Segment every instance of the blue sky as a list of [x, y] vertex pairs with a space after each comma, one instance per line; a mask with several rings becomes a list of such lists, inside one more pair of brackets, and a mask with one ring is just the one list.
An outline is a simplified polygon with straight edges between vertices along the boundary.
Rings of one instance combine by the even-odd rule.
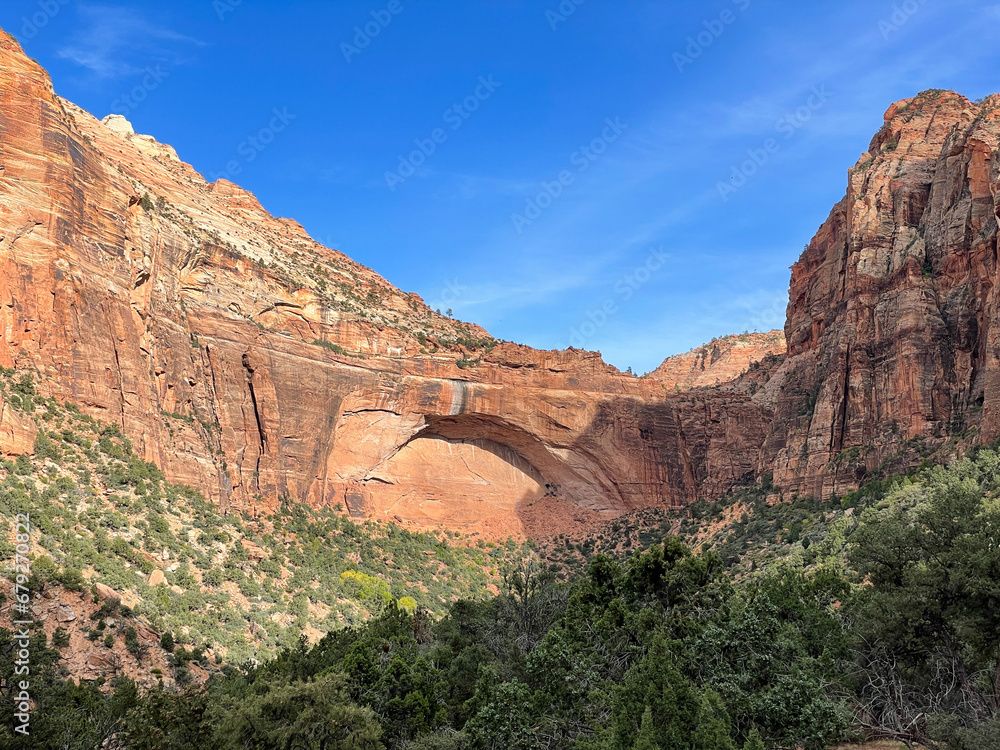
[[[0, 21], [52, 74], [57, 92], [98, 116], [126, 110], [137, 131], [154, 135], [209, 178], [225, 174], [255, 193], [273, 214], [297, 218], [314, 237], [378, 271], [396, 285], [508, 339], [543, 348], [583, 347], [601, 351], [612, 364], [646, 372], [670, 355], [727, 333], [782, 326], [790, 266], [846, 188], [846, 171], [864, 151], [890, 103], [928, 88], [949, 88], [975, 99], [1000, 90], [1000, 4], [972, 0], [785, 2], [754, 0], [687, 2], [616, 0], [399, 0], [300, 2], [265, 0], [172, 0], [168, 3], [8, 0], [0, 8]], [[268, 144], [248, 140], [270, 124], [278, 110], [288, 123]]]

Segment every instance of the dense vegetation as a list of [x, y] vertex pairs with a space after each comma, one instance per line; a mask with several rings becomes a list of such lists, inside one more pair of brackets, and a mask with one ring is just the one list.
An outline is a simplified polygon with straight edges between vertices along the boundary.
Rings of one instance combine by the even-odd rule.
[[93, 747], [105, 739], [122, 748], [385, 748], [419, 750], [576, 748], [580, 750], [822, 748], [861, 732], [947, 750], [998, 747], [1000, 731], [1000, 453], [985, 450], [948, 468], [931, 468], [849, 499], [866, 507], [799, 534], [828, 551], [816, 557], [789, 557], [758, 572], [725, 565], [720, 553], [705, 548], [694, 551], [675, 536], [619, 562], [605, 554], [591, 556], [584, 575], [566, 584], [529, 562], [507, 567], [500, 594], [488, 600], [456, 602], [439, 621], [425, 610], [388, 606], [368, 624], [332, 631], [311, 648], [304, 640], [267, 663], [223, 670], [203, 688], [158, 689], [141, 696], [130, 681], [119, 678], [110, 694], [60, 681], [52, 666], [45, 686], [37, 688], [37, 746]]

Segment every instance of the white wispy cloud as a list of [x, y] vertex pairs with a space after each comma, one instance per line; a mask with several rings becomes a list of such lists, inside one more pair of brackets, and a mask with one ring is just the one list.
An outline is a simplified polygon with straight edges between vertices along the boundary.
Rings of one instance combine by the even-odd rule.
[[82, 24], [66, 44], [57, 51], [60, 57], [73, 62], [100, 78], [111, 78], [134, 75], [152, 64], [175, 66], [184, 62], [189, 58], [192, 48], [204, 46], [203, 42], [153, 22], [143, 15], [131, 9], [109, 5], [81, 4], [76, 7]]

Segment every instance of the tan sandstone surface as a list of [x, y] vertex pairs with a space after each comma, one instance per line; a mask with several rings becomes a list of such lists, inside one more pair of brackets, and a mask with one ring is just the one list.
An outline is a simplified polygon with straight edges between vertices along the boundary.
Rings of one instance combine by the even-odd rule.
[[747, 333], [722, 337], [688, 352], [669, 357], [647, 376], [663, 383], [669, 390], [684, 390], [721, 385], [737, 378], [744, 373], [755, 363], [762, 361], [767, 357], [784, 355], [786, 351], [784, 332], [776, 330], [765, 333]]

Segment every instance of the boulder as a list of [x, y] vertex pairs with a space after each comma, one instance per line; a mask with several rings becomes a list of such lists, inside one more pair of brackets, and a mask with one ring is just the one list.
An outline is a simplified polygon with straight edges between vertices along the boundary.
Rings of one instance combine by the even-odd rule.
[[163, 571], [157, 568], [150, 572], [147, 578], [147, 583], [149, 586], [154, 587], [166, 583], [166, 578]]

